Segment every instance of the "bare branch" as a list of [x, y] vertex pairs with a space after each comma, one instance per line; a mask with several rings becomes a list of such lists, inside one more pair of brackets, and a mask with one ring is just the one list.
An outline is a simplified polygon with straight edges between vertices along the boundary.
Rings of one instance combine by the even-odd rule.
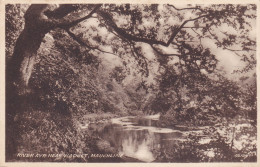
[[94, 49], [97, 50], [103, 53], [105, 53], [117, 56], [119, 55], [114, 54], [114, 53], [102, 50], [97, 47]]
[[177, 8], [173, 5], [167, 4], [169, 6], [174, 8], [174, 9], [179, 11], [184, 10], [198, 10], [203, 11], [203, 10], [197, 7], [185, 8]]
[[192, 26], [188, 27], [185, 26], [185, 27], [182, 28], [206, 28], [204, 27], [190, 27]]

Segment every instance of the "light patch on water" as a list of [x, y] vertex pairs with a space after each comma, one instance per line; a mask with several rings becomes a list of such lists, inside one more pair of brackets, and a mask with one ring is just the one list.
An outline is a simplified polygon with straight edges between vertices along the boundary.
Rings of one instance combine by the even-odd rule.
[[[150, 126], [140, 126], [134, 125], [134, 123], [127, 121], [131, 121], [128, 119], [133, 117], [120, 117], [122, 118], [117, 118], [111, 119], [111, 122], [114, 124], [118, 124], [123, 126], [125, 130], [148, 130], [149, 132], [156, 133], [165, 133], [182, 132], [178, 130], [174, 130], [169, 128], [161, 128]], [[160, 115], [161, 114], [157, 114], [155, 115], [151, 115], [143, 117], [146, 119], [150, 119], [155, 120], [159, 119]]]
[[114, 124], [120, 124], [121, 122], [119, 118], [113, 118], [112, 120], [111, 118], [111, 123]]
[[148, 115], [143, 118], [154, 120], [159, 120], [160, 116], [160, 114], [155, 114], [157, 115]]
[[169, 133], [176, 132], [180, 132], [180, 131], [167, 128], [163, 128], [151, 127], [140, 127], [145, 130], [146, 129], [151, 132], [156, 133]]
[[155, 157], [154, 159], [153, 155], [148, 146], [149, 146], [151, 141], [149, 140], [143, 140], [141, 144], [137, 145], [138, 141], [136, 140], [131, 137], [123, 141], [122, 146], [122, 151], [121, 149], [120, 154], [124, 154], [126, 156], [132, 157], [140, 160], [146, 162], [151, 162], [155, 160]]
[[135, 123], [129, 122], [124, 122], [120, 125], [127, 126], [129, 125], [130, 126], [134, 124]]
[[161, 139], [164, 141], [175, 141], [184, 142], [188, 140], [184, 138], [183, 138], [170, 138], [166, 139]]
[[180, 132], [181, 134], [181, 131], [177, 130], [175, 130], [167, 128], [158, 128], [156, 127], [142, 126], [128, 125], [124, 127], [126, 131], [127, 130], [147, 130], [152, 133], [169, 133]]
[[123, 127], [125, 131], [126, 130], [140, 130], [140, 128], [132, 124], [133, 125], [127, 125]]
[[[115, 118], [111, 119], [111, 123], [114, 124], [121, 124], [122, 125], [127, 123], [124, 121], [128, 121], [129, 118], [127, 117], [122, 117], [120, 118]], [[129, 121], [128, 123], [130, 123]]]

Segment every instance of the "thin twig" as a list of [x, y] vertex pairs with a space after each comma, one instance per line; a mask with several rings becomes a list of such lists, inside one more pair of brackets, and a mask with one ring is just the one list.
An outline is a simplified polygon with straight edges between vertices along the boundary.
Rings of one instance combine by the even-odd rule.
[[201, 10], [199, 11], [203, 12], [203, 10], [197, 7], [183, 8], [177, 8], [173, 5], [167, 4], [169, 6], [174, 8], [174, 9], [179, 11], [184, 10]]
[[[222, 45], [223, 49], [228, 50], [234, 52], [245, 52], [245, 50], [239, 49], [233, 49], [227, 48], [227, 47]], [[217, 39], [219, 38], [215, 37], [217, 36], [213, 34], [210, 30], [211, 29], [207, 29], [211, 36], [213, 36], [215, 40], [221, 44], [221, 41]], [[248, 50], [254, 51], [256, 50], [250, 49]]]

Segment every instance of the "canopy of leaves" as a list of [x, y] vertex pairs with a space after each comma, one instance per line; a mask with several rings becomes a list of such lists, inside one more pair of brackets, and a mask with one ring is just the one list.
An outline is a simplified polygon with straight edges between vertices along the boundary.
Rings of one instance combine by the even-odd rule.
[[[86, 78], [90, 82], [94, 76], [102, 74], [115, 81], [122, 87], [130, 87], [138, 92], [141, 88], [145, 90], [146, 104], [142, 108], [148, 112], [166, 112], [172, 110], [177, 112], [186, 110], [194, 107], [205, 112], [213, 110], [217, 114], [231, 115], [241, 107], [245, 90], [241, 89], [242, 85], [236, 85], [241, 80], [233, 79], [232, 74], [236, 77], [247, 77], [246, 82], [252, 85], [250, 74], [254, 73], [256, 62], [255, 56], [256, 52], [255, 31], [256, 5], [251, 4], [245, 5], [224, 4], [204, 5], [187, 5], [183, 7], [167, 4], [153, 4], [149, 5], [131, 4], [121, 4], [85, 5], [69, 5], [51, 6], [46, 15], [50, 18], [60, 18], [65, 16], [57, 16], [64, 10], [68, 14], [64, 19], [87, 18], [76, 24], [71, 24], [69, 28], [63, 26], [51, 32], [39, 51], [39, 62], [36, 67], [31, 84], [44, 91], [49, 90], [55, 98], [62, 101], [66, 98], [70, 106], [80, 106], [67, 96], [72, 92], [83, 88], [82, 78]], [[6, 23], [8, 31], [6, 45], [12, 47], [7, 47], [7, 55], [10, 55], [14, 42], [20, 31], [23, 23], [21, 19], [29, 5], [6, 5], [7, 14]], [[229, 68], [224, 62], [230, 60], [229, 56], [236, 59], [238, 68]], [[85, 87], [86, 93], [85, 97], [96, 99]], [[106, 74], [100, 69], [100, 65], [105, 66]], [[87, 100], [80, 95], [81, 103]], [[73, 88], [76, 81], [77, 88]], [[19, 20], [19, 24], [13, 23]], [[83, 108], [92, 108], [88, 106]], [[82, 76], [85, 72], [86, 76]]]

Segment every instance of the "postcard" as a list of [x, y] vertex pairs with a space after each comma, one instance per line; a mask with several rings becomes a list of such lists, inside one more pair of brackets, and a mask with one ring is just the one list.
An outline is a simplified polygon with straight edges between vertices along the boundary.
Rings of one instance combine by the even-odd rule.
[[22, 166], [140, 166], [224, 166], [259, 166], [259, 118], [257, 98], [259, 94], [258, 84], [259, 32], [259, 1], [253, 0], [239, 1], [166, 1], [143, 1], [67, 1], [63, 0], [47, 1], [7, 0], [1, 2], [1, 89], [1, 167]]

